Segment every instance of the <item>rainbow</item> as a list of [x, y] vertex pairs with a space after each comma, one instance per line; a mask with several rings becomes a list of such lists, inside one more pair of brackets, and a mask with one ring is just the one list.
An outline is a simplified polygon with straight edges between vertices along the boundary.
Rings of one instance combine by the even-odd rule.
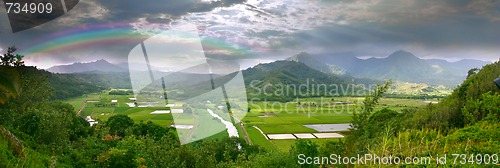
[[[112, 24], [103, 24], [79, 27], [80, 28], [71, 29], [41, 37], [24, 44], [19, 47], [23, 54], [28, 58], [32, 55], [37, 55], [42, 54], [45, 56], [49, 56], [54, 53], [74, 50], [93, 46], [129, 42], [134, 42], [138, 43], [145, 40], [151, 36], [138, 33], [130, 23], [114, 23]], [[243, 44], [233, 44], [224, 39], [205, 37], [202, 42], [205, 49], [224, 50], [237, 55], [246, 54], [256, 52], [251, 48], [255, 49], [260, 47]], [[236, 45], [239, 47], [234, 47]]]

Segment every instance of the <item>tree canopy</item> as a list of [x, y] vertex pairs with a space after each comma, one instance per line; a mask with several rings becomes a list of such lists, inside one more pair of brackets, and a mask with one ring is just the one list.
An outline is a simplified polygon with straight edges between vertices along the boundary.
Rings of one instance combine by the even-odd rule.
[[12, 47], [8, 47], [7, 51], [8, 52], [0, 56], [0, 66], [24, 66], [24, 62], [23, 59], [24, 55], [15, 54], [15, 53], [17, 50], [18, 49], [14, 46], [10, 46]]

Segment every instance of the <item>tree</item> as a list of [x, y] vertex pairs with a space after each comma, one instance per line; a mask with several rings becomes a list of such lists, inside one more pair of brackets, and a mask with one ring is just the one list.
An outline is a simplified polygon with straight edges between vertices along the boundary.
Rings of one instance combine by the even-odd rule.
[[371, 132], [373, 127], [372, 123], [370, 121], [370, 117], [375, 107], [380, 99], [386, 92], [390, 87], [393, 81], [388, 81], [383, 85], [378, 85], [375, 89], [370, 95], [366, 95], [362, 105], [363, 109], [360, 113], [354, 112], [353, 114], [351, 126], [351, 134], [347, 138], [348, 149], [357, 149], [361, 151], [351, 151], [357, 153], [361, 153], [365, 152], [368, 145], [368, 141], [372, 140], [373, 133]]
[[19, 76], [17, 72], [12, 69], [8, 67], [0, 67], [0, 105], [6, 103], [8, 99], [12, 97], [13, 98], [17, 97], [17, 96], [19, 89]]
[[477, 68], [473, 68], [468, 71], [467, 79], [478, 72], [480, 70]]
[[151, 121], [146, 122], [148, 123], [144, 123], [142, 122], [133, 126], [133, 133], [138, 136], [145, 136], [150, 135], [157, 139], [161, 139], [164, 135], [168, 133], [169, 129], [167, 128], [162, 127], [159, 125], [155, 124]]
[[[319, 156], [319, 152], [318, 150], [319, 146], [315, 143], [307, 139], [300, 139], [296, 141], [295, 142], [295, 143], [290, 150], [290, 154], [293, 156], [295, 156], [295, 159], [298, 159], [297, 156], [302, 155], [304, 155], [308, 157], [315, 157]], [[301, 165], [301, 167], [316, 167], [316, 165], [312, 164], [303, 164], [305, 165]], [[297, 160], [293, 162], [295, 163], [299, 163], [299, 160]]]
[[384, 108], [374, 113], [370, 116], [369, 121], [372, 123], [378, 123], [382, 124], [387, 122], [393, 118], [398, 116], [399, 114], [399, 113], [393, 110], [391, 110], [387, 108]]
[[7, 66], [22, 66], [24, 65], [24, 61], [22, 61], [23, 55], [15, 54], [14, 56], [14, 52], [18, 49], [14, 46], [8, 48], [7, 53], [0, 55], [0, 66], [6, 66], [4, 67], [0, 67], [0, 105], [5, 104], [8, 99], [12, 97], [13, 99], [17, 96], [19, 89], [19, 76], [17, 72], [13, 69]]
[[122, 136], [122, 137], [125, 136], [125, 130], [134, 125], [134, 121], [129, 117], [126, 115], [116, 115], [114, 116], [113, 116], [108, 119], [107, 126], [111, 129], [108, 131], [112, 134]]
[[0, 65], [3, 66], [24, 66], [24, 61], [22, 60], [24, 56], [23, 55], [15, 54], [14, 54], [17, 50], [18, 49], [14, 46], [10, 46], [12, 47], [8, 47], [7, 52], [1, 56], [0, 57]]
[[134, 154], [130, 151], [121, 149], [111, 148], [111, 149], [100, 154], [95, 160], [99, 163], [100, 163], [102, 167], [137, 167], [137, 165], [134, 161]]

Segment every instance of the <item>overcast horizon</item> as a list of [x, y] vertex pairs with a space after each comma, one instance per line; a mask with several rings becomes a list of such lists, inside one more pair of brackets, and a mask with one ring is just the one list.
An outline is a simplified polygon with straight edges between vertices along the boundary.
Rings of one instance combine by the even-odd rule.
[[450, 0], [440, 1], [398, 0], [354, 0], [350, 1], [288, 0], [277, 1], [267, 0], [226, 0], [176, 1], [166, 0], [161, 3], [153, 0], [139, 1], [86, 0], [80, 2], [66, 14], [52, 21], [28, 30], [12, 33], [7, 17], [5, 9], [1, 3], [0, 13], [0, 49], [15, 45], [25, 57], [26, 64], [46, 68], [56, 65], [70, 64], [76, 62], [88, 62], [104, 59], [113, 63], [126, 62], [129, 51], [142, 41], [165, 30], [176, 24], [189, 23], [197, 25], [205, 54], [209, 57], [232, 60], [240, 63], [242, 69], [261, 63], [284, 59], [304, 51], [313, 55], [320, 54], [328, 54], [334, 56], [354, 56], [360, 58], [385, 57], [398, 50], [405, 50], [423, 59], [443, 59], [451, 62], [463, 59], [473, 59], [487, 61], [497, 61], [499, 57], [500, 33], [497, 29], [500, 25], [500, 1], [487, 0], [463, 1]]
[[[28, 66], [36, 66], [39, 68], [43, 69], [47, 69], [55, 66], [68, 65], [74, 64], [77, 63], [88, 63], [95, 62], [100, 60], [104, 60], [110, 63], [115, 65], [127, 63], [127, 61], [121, 61], [116, 62], [112, 61], [109, 61], [104, 58], [99, 59], [84, 61], [79, 61], [67, 63], [49, 65], [49, 67], [42, 67], [35, 64], [33, 65], [29, 65], [28, 63]], [[241, 71], [242, 70], [256, 66], [256, 65], [261, 64], [270, 63], [275, 61], [284, 60], [287, 58], [292, 57], [293, 55], [291, 56], [278, 59], [268, 60], [257, 60], [257, 62], [245, 63], [244, 61], [240, 62]], [[500, 60], [491, 60], [493, 61], [465, 58], [454, 60], [448, 60], [440, 58], [420, 58], [425, 60], [438, 59], [447, 61], [451, 63], [469, 59], [472, 60], [476, 60], [490, 62], [492, 63]], [[356, 57], [356, 58], [364, 60], [372, 58], [383, 59], [383, 58], [387, 58], [387, 56], [383, 57]], [[162, 67], [156, 67], [159, 68], [164, 68]], [[169, 71], [164, 71], [167, 72]]]

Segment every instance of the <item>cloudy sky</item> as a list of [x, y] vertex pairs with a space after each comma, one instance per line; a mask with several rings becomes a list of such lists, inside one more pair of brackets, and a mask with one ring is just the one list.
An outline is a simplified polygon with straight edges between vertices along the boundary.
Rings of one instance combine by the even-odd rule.
[[62, 16], [49, 22], [25, 31], [12, 33], [5, 8], [0, 7], [0, 48], [4, 49], [8, 46], [16, 45], [21, 53], [25, 55], [27, 64], [47, 68], [56, 64], [68, 64], [74, 62], [86, 62], [99, 59], [105, 59], [115, 63], [126, 62], [130, 51], [142, 41], [169, 29], [176, 25], [189, 23], [197, 26], [206, 56], [211, 57], [238, 61], [243, 68], [262, 62], [267, 62], [288, 57], [303, 51], [313, 54], [326, 54], [334, 56], [385, 57], [397, 50], [406, 50], [422, 58], [438, 58], [454, 61], [467, 58], [491, 61], [498, 60], [500, 53], [500, 1], [491, 0], [324, 0], [184, 0], [81, 0], [74, 8]]

